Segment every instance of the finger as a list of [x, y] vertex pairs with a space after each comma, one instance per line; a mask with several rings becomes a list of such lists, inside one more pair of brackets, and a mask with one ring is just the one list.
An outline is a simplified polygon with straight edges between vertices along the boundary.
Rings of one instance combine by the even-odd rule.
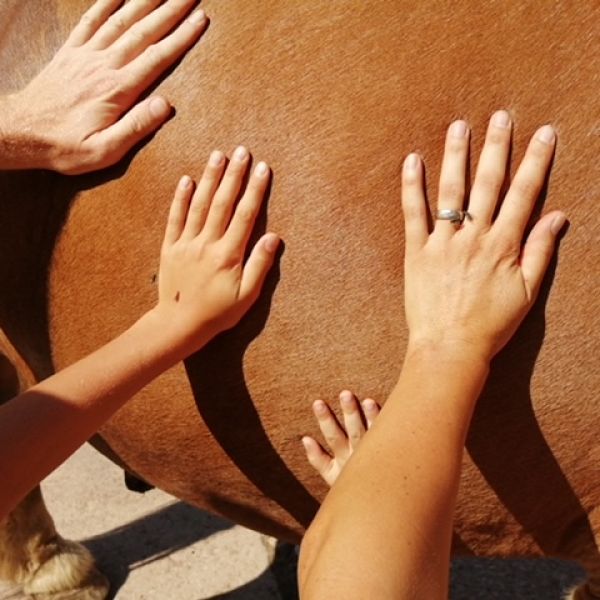
[[66, 43], [70, 46], [80, 46], [87, 42], [94, 34], [98, 29], [123, 2], [123, 0], [98, 0], [84, 13], [79, 22], [72, 31]]
[[340, 405], [342, 410], [345, 430], [349, 442], [352, 449], [356, 448], [365, 432], [361, 411], [354, 395], [350, 392], [346, 390], [340, 393]]
[[[440, 178], [437, 210], [451, 209], [456, 210], [462, 210], [464, 202], [466, 170], [469, 142], [469, 132], [466, 122], [460, 120], [452, 123], [448, 130], [441, 170]], [[455, 225], [449, 221], [437, 219], [434, 228], [434, 233], [439, 236], [450, 237], [456, 230]]]
[[198, 9], [171, 34], [160, 41], [147, 47], [141, 54], [125, 67], [125, 80], [129, 81], [133, 91], [139, 91], [150, 86], [161, 74], [187, 51], [198, 39], [204, 30], [208, 22], [203, 11]]
[[505, 110], [495, 112], [492, 117], [487, 131], [485, 143], [481, 153], [469, 201], [468, 211], [475, 225], [479, 227], [485, 227], [490, 225], [506, 174], [506, 168], [510, 145], [511, 133], [512, 129], [510, 115]]
[[374, 400], [370, 399], [365, 399], [362, 404], [362, 408], [366, 419], [367, 425], [367, 429], [370, 429], [373, 423], [379, 414], [380, 408]]
[[519, 166], [493, 227], [497, 232], [501, 232], [519, 243], [523, 237], [524, 230], [543, 186], [550, 166], [555, 145], [555, 134], [552, 126], [546, 125], [538, 130], [530, 142], [523, 159]]
[[250, 304], [254, 302], [260, 293], [266, 276], [273, 264], [279, 243], [279, 237], [273, 233], [266, 233], [255, 245], [243, 269], [242, 277], [240, 285], [240, 298], [246, 298]]
[[553, 212], [540, 219], [530, 232], [522, 252], [521, 261], [521, 269], [523, 277], [530, 294], [530, 301], [533, 302], [537, 296], [542, 281], [555, 250], [556, 239], [565, 222], [566, 218], [562, 212]]
[[327, 404], [321, 400], [318, 400], [313, 403], [313, 411], [317, 419], [320, 430], [330, 451], [331, 451], [335, 458], [344, 458], [348, 452], [348, 440], [343, 430]]
[[235, 151], [218, 188], [214, 195], [205, 224], [204, 233], [210, 239], [216, 239], [222, 236], [229, 222], [237, 196], [238, 196], [247, 167], [249, 156], [248, 151], [243, 146], [239, 146]]
[[110, 52], [113, 57], [117, 66], [124, 65], [138, 56], [152, 44], [161, 40], [183, 19], [197, 0], [170, 0], [130, 27], [124, 30], [123, 35], [110, 46]]
[[176, 242], [180, 237], [185, 225], [191, 198], [194, 187], [194, 181], [187, 175], [181, 178], [176, 189], [169, 213], [164, 239], [164, 245], [170, 245]]
[[169, 103], [163, 97], [154, 97], [145, 100], [135, 106], [118, 121], [111, 126], [89, 137], [85, 144], [92, 157], [86, 168], [93, 169], [101, 169], [117, 163], [133, 146], [141, 141], [162, 125], [169, 115], [171, 110]]
[[324, 450], [317, 441], [310, 437], [306, 436], [302, 438], [302, 441], [308, 462], [324, 479], [330, 468], [332, 460], [331, 456]]
[[425, 195], [423, 185], [423, 173], [422, 162], [419, 156], [413, 153], [407, 156], [404, 163], [402, 177], [402, 207], [404, 216], [406, 253], [416, 250], [423, 246], [427, 240], [428, 236], [427, 211]]
[[254, 227], [255, 221], [260, 209], [269, 180], [270, 171], [268, 165], [263, 162], [259, 162], [256, 166], [251, 176], [244, 194], [237, 206], [231, 219], [229, 226], [226, 231], [224, 237], [228, 246], [232, 252], [238, 252], [241, 258], [244, 255], [246, 246]]
[[121, 9], [110, 16], [95, 33], [89, 41], [90, 48], [97, 50], [106, 49], [135, 23], [151, 12], [160, 4], [162, 0], [130, 0]]
[[211, 153], [208, 161], [191, 203], [185, 228], [182, 234], [184, 238], [189, 239], [196, 237], [203, 228], [211, 203], [211, 201], [219, 185], [225, 166], [225, 155], [221, 152], [216, 150]]

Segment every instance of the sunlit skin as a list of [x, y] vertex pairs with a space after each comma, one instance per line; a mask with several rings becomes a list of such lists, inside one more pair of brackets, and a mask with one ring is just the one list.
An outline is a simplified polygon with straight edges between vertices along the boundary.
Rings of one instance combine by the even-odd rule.
[[0, 169], [49, 169], [68, 174], [78, 174], [114, 165], [135, 145], [160, 127], [173, 112], [168, 99], [160, 95], [152, 95], [140, 101], [139, 96], [150, 86], [176, 61], [197, 42], [208, 23], [204, 10], [194, 8], [197, 0], [169, 0], [164, 3], [133, 0], [125, 4], [118, 0], [99, 0], [88, 10], [49, 64], [22, 91], [0, 98]]
[[[213, 151], [197, 187], [189, 176], [184, 176], [179, 182], [172, 201], [161, 251], [157, 304], [121, 335], [97, 351], [0, 406], [0, 517], [0, 522], [27, 493], [83, 443], [132, 396], [158, 375], [203, 346], [218, 333], [235, 325], [258, 297], [266, 275], [273, 263], [279, 239], [274, 233], [266, 233], [254, 245], [248, 259], [244, 261], [247, 245], [270, 178], [270, 170], [266, 163], [260, 161], [254, 168], [246, 186], [242, 184], [251, 159], [245, 147], [238, 147], [228, 164], [224, 153]], [[235, 203], [241, 189], [243, 194], [240, 202]]]
[[[329, 597], [334, 589], [336, 597], [348, 599], [371, 598], [396, 600], [416, 598], [441, 599], [447, 597], [452, 523], [465, 440], [473, 410], [489, 370], [491, 358], [507, 343], [533, 304], [554, 250], [556, 238], [565, 221], [565, 214], [555, 210], [539, 219], [522, 244], [526, 226], [550, 166], [555, 146], [555, 134], [550, 126], [541, 127], [534, 136], [503, 200], [499, 196], [506, 170], [512, 125], [508, 113], [500, 110], [492, 117], [469, 198], [465, 198], [465, 175], [469, 143], [469, 128], [460, 120], [449, 128], [441, 171], [437, 209], [462, 209], [465, 203], [472, 218], [458, 227], [446, 220], [436, 220], [433, 231], [429, 231], [423, 184], [423, 166], [418, 154], [408, 155], [403, 168], [402, 202], [405, 221], [405, 309], [410, 336], [399, 380], [377, 419], [349, 460], [322, 505], [302, 542], [299, 565], [300, 597], [308, 599]], [[501, 206], [494, 220], [496, 205]]]

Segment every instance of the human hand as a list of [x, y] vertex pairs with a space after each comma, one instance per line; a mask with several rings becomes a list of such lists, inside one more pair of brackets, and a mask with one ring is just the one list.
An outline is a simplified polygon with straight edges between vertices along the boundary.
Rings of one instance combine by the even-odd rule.
[[268, 233], [260, 237], [244, 265], [245, 251], [270, 178], [269, 166], [260, 161], [253, 170], [239, 204], [235, 205], [249, 161], [248, 151], [243, 147], [238, 147], [227, 167], [225, 156], [216, 150], [212, 154], [194, 194], [194, 183], [187, 175], [180, 180], [171, 207], [161, 253], [159, 277], [159, 300], [154, 312], [177, 347], [183, 349], [183, 355], [189, 355], [220, 332], [234, 326], [257, 299], [267, 273], [273, 263], [279, 239], [274, 233]]
[[362, 403], [358, 403], [354, 395], [348, 391], [342, 391], [340, 395], [340, 405], [343, 414], [344, 426], [342, 427], [328, 405], [320, 399], [313, 403], [313, 411], [318, 422], [320, 430], [331, 453], [328, 453], [313, 437], [305, 436], [302, 440], [308, 461], [330, 487], [334, 484], [345, 465], [366, 432], [370, 427], [379, 413], [379, 406], [371, 399], [365, 399]]
[[[458, 228], [447, 220], [436, 220], [433, 232], [429, 234], [423, 184], [423, 166], [417, 154], [408, 155], [403, 170], [403, 207], [405, 218], [405, 305], [409, 334], [409, 348], [447, 346], [461, 352], [467, 348], [488, 361], [507, 343], [534, 302], [553, 252], [556, 238], [566, 219], [563, 213], [554, 211], [542, 217], [535, 225], [522, 246], [525, 229], [548, 172], [555, 147], [555, 132], [547, 125], [539, 129], [532, 139], [495, 219], [494, 216], [505, 177], [511, 137], [511, 122], [508, 113], [499, 110], [492, 118], [477, 169], [468, 204], [469, 217]], [[462, 209], [465, 198], [465, 174], [469, 145], [469, 133], [465, 122], [457, 121], [449, 128], [440, 179], [438, 209]]]
[[197, 0], [169, 0], [164, 3], [154, 0], [131, 0], [118, 10], [121, 0], [98, 0], [85, 14], [53, 59], [25, 89], [5, 99], [4, 112], [8, 114], [11, 124], [2, 127], [4, 134], [12, 138], [6, 146], [19, 155], [6, 158], [11, 168], [46, 168], [68, 174], [77, 174], [107, 167], [117, 162], [137, 143], [158, 128], [169, 116], [171, 109], [167, 100], [160, 96], [153, 96], [135, 104], [139, 95], [195, 43], [207, 25], [207, 20], [202, 10], [197, 10], [183, 20]]

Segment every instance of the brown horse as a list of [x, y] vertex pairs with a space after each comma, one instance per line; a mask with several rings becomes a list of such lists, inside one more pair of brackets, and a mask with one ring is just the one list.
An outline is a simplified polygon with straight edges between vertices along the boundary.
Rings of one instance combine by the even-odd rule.
[[[571, 223], [537, 305], [511, 344], [498, 357], [472, 423], [456, 520], [456, 550], [482, 556], [549, 555], [578, 559], [589, 571], [588, 585], [577, 592], [579, 598], [600, 598], [600, 456], [597, 358], [600, 352], [597, 254], [600, 138], [600, 4], [595, 0], [574, 3], [374, 0], [350, 2], [207, 0], [202, 4], [213, 21], [203, 40], [159, 86], [178, 108], [173, 120], [118, 168], [94, 176], [66, 178], [46, 173], [6, 174], [1, 176], [0, 316], [3, 338], [2, 393], [4, 397], [86, 354], [119, 333], [154, 302], [158, 251], [169, 200], [179, 174], [197, 172], [212, 147], [227, 150], [242, 142], [272, 165], [275, 176], [261, 224], [281, 234], [286, 246], [259, 302], [242, 323], [140, 393], [101, 430], [96, 446], [133, 473], [184, 500], [258, 530], [292, 540], [299, 539], [326, 491], [306, 462], [298, 439], [314, 430], [309, 404], [315, 397], [332, 398], [343, 387], [384, 400], [397, 375], [406, 338], [402, 302], [402, 221], [399, 199], [399, 165], [404, 154], [415, 149], [424, 156], [430, 174], [438, 172], [445, 127], [454, 117], [466, 118], [474, 130], [473, 156], [480, 148], [488, 115], [496, 108], [509, 108], [516, 124], [512, 164], [516, 164], [534, 127], [551, 121], [560, 138], [544, 208], [564, 208]], [[90, 2], [79, 0], [0, 0], [0, 63], [3, 72], [2, 93], [21, 86], [46, 61]], [[11, 531], [20, 531], [28, 549], [9, 547], [5, 525], [1, 571], [39, 591], [81, 588], [78, 598], [103, 597], [102, 584], [37, 584], [36, 569], [44, 572], [66, 543], [57, 537], [36, 492], [10, 518]]]

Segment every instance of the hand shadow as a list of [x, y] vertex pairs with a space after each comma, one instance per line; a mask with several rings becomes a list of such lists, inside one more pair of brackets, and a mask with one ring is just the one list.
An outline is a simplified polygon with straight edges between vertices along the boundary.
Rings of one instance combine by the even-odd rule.
[[[261, 333], [268, 319], [273, 294], [280, 278], [279, 261], [284, 251], [283, 242], [274, 265], [268, 275], [259, 299], [236, 328], [219, 335], [200, 351], [184, 362], [199, 413], [214, 437], [232, 461], [265, 497], [279, 504], [304, 528], [309, 524], [318, 508], [318, 501], [311, 496], [286, 465], [266, 433], [246, 383], [243, 368], [244, 354], [250, 343]], [[254, 527], [283, 539], [297, 542], [297, 534], [281, 524], [251, 509], [247, 513]], [[270, 197], [270, 186], [248, 247], [252, 248], [255, 243], [266, 230], [266, 207]], [[214, 496], [212, 500], [216, 507], [221, 506], [224, 515], [233, 511], [231, 500]], [[243, 506], [235, 505], [235, 512], [238, 516], [246, 510]], [[225, 372], [226, 378], [218, 377]]]
[[534, 367], [544, 339], [545, 327], [545, 308], [558, 260], [556, 252], [543, 282], [537, 301], [514, 337], [493, 361], [490, 375], [475, 411], [466, 445], [471, 458], [499, 499], [545, 554], [579, 560], [587, 569], [597, 571], [600, 566], [600, 557], [588, 516], [545, 439], [535, 414], [530, 387]]

